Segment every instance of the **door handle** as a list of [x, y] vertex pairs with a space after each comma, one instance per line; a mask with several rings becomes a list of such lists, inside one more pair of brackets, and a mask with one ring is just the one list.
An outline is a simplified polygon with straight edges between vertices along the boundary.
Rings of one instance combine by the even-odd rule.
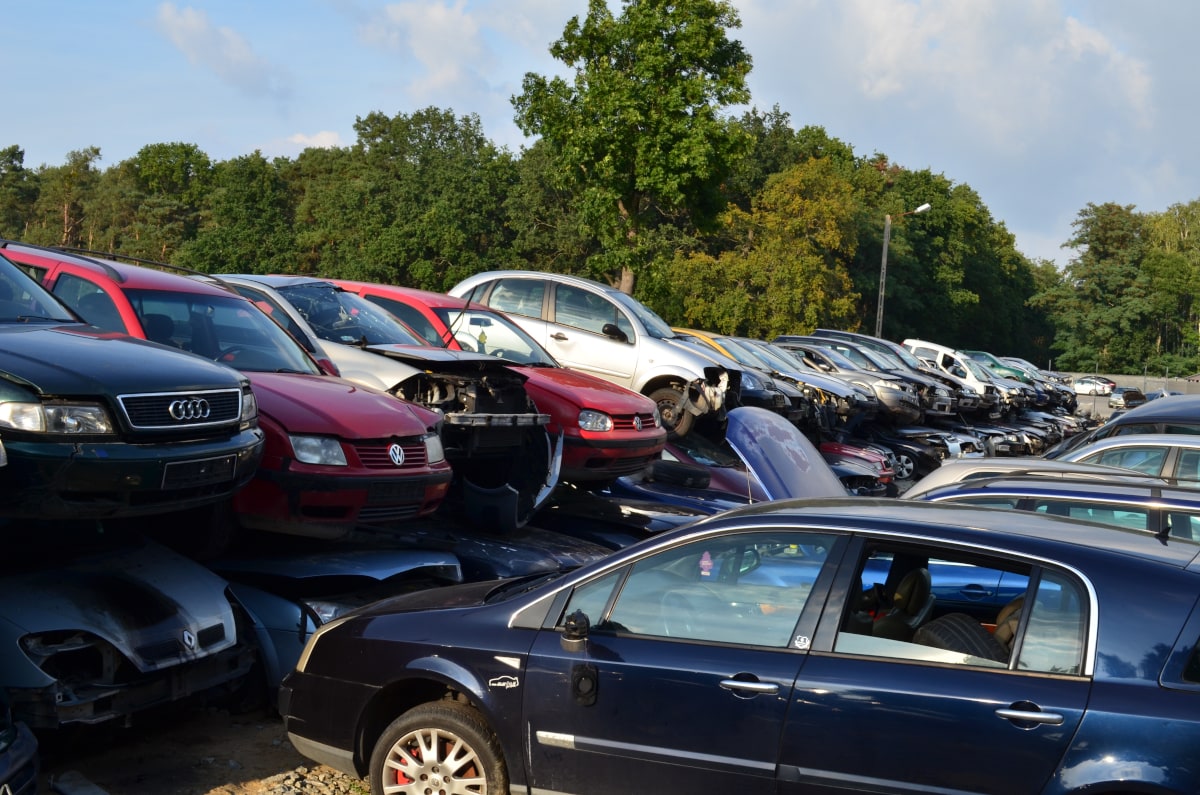
[[569, 339], [568, 336], [561, 332], [556, 332], [550, 335], [550, 338], [560, 341], [565, 341]]
[[721, 687], [728, 690], [741, 691], [757, 694], [776, 694], [779, 690], [779, 684], [755, 681], [751, 681], [735, 679], [723, 679], [719, 683]]
[[1006, 720], [1049, 725], [1063, 725], [1065, 716], [1057, 713], [1023, 709], [1002, 708], [995, 710], [995, 714], [999, 717]]

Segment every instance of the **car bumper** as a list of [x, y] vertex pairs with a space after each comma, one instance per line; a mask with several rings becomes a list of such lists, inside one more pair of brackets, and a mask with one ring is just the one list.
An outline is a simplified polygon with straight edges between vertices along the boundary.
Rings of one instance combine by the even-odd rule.
[[17, 723], [15, 739], [0, 756], [0, 792], [13, 795], [35, 795], [38, 789], [39, 758], [37, 742], [31, 730], [22, 723]]
[[234, 497], [234, 508], [242, 525], [256, 529], [326, 539], [343, 537], [356, 525], [388, 525], [427, 515], [437, 509], [448, 493], [452, 472], [448, 465], [443, 465], [434, 471], [381, 476], [377, 469], [331, 474], [329, 470], [308, 472], [269, 470], [260, 469], [256, 477]]
[[257, 428], [217, 440], [181, 443], [131, 444], [120, 442], [93, 443], [50, 442], [5, 438], [8, 463], [4, 470], [7, 485], [0, 495], [0, 515], [46, 518], [109, 518], [151, 514], [199, 507], [224, 500], [246, 484], [255, 474], [263, 453], [263, 432]]
[[560, 480], [580, 482], [608, 481], [618, 477], [640, 472], [652, 461], [660, 457], [665, 446], [666, 434], [659, 428], [657, 433], [650, 435], [644, 433], [614, 434], [600, 438], [590, 435], [564, 436]]

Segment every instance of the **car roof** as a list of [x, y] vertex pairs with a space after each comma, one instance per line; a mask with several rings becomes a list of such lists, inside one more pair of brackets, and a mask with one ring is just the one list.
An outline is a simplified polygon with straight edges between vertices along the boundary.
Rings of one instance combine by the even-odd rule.
[[1200, 426], [1200, 395], [1166, 395], [1130, 409], [1120, 416], [1121, 425], [1130, 422], [1147, 422], [1185, 420]]
[[[459, 308], [464, 307], [464, 301], [461, 297], [453, 296], [448, 294], [408, 287], [360, 281], [337, 279], [331, 279], [327, 281], [353, 291], [360, 287], [384, 295], [406, 296], [418, 301], [432, 308]], [[500, 310], [472, 301], [469, 305], [472, 309], [485, 312], [496, 313]]]
[[501, 278], [535, 278], [544, 279], [558, 283], [571, 284], [588, 287], [606, 292], [621, 292], [615, 288], [597, 281], [578, 276], [548, 272], [524, 270], [497, 270], [474, 274], [460, 281], [452, 290], [461, 289], [463, 285], [495, 280]]
[[1086, 479], [1106, 482], [1129, 481], [1167, 485], [1167, 481], [1133, 471], [1111, 466], [1036, 457], [1001, 458], [947, 460], [940, 466], [912, 485], [903, 497], [910, 499], [918, 497], [929, 491], [984, 478], [1003, 476], [1016, 477], [1042, 477], [1048, 479]]
[[670, 535], [713, 529], [732, 523], [744, 526], [750, 517], [768, 527], [774, 525], [786, 526], [794, 520], [855, 532], [896, 533], [901, 541], [906, 536], [943, 539], [982, 549], [996, 548], [1057, 559], [1070, 548], [1096, 553], [1130, 556], [1181, 568], [1191, 567], [1200, 552], [1200, 544], [1178, 538], [1163, 544], [1149, 533], [1039, 513], [962, 504], [898, 500], [894, 498], [851, 497], [769, 501], [736, 508], [677, 531], [671, 531]]

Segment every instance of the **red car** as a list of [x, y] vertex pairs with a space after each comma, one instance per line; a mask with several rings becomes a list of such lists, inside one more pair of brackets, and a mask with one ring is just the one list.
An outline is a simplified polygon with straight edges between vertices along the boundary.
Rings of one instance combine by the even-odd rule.
[[[255, 478], [232, 498], [237, 523], [244, 527], [321, 538], [343, 537], [356, 525], [387, 526], [432, 513], [445, 498], [452, 476], [437, 432], [440, 415], [428, 409], [326, 373], [295, 340], [250, 301], [225, 288], [174, 273], [49, 249], [11, 243], [4, 251], [92, 325], [179, 348], [227, 364], [245, 373], [252, 383], [265, 436], [265, 450]], [[218, 514], [207, 522], [213, 546], [204, 553], [213, 554], [228, 541], [229, 519]]]
[[520, 327], [495, 310], [448, 295], [402, 287], [341, 280], [329, 280], [344, 289], [356, 293], [393, 314], [430, 343], [441, 347], [492, 354], [511, 362], [527, 379], [526, 390], [540, 411], [551, 416], [548, 432], [563, 434], [562, 481], [590, 484], [610, 482], [617, 477], [641, 471], [650, 461], [660, 457], [668, 434], [660, 423], [655, 403], [650, 398], [596, 377], [562, 367]]

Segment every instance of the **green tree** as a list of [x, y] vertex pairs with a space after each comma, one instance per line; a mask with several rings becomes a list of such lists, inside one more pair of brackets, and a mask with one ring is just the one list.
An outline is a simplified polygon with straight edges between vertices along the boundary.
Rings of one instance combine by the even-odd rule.
[[18, 146], [14, 145], [0, 150], [0, 237], [20, 239], [25, 233], [27, 220], [38, 192], [38, 180], [35, 174], [24, 167], [24, 151]]
[[856, 297], [844, 265], [856, 247], [854, 187], [841, 176], [833, 162], [813, 158], [770, 179], [750, 214], [732, 207], [725, 217], [728, 236], [741, 241], [737, 247], [717, 255], [697, 254], [677, 257], [672, 269], [673, 282], [689, 286], [681, 293], [681, 315], [688, 326], [725, 333], [769, 339], [781, 333], [806, 333], [821, 325], [845, 327], [853, 323]]
[[210, 273], [231, 272], [260, 273], [291, 272], [297, 259], [292, 232], [292, 205], [286, 183], [280, 173], [284, 163], [268, 161], [257, 151], [249, 155], [218, 163], [213, 172], [213, 188], [205, 196], [202, 227], [195, 238], [181, 247], [174, 263]]
[[587, 19], [572, 18], [549, 52], [574, 71], [574, 82], [527, 73], [521, 94], [513, 99], [517, 122], [526, 134], [543, 138], [553, 150], [561, 186], [574, 189], [584, 225], [601, 246], [592, 264], [594, 274], [615, 281], [624, 292], [632, 293], [636, 271], [662, 256], [661, 237], [644, 233], [660, 224], [710, 226], [726, 204], [720, 185], [750, 141], [744, 131], [718, 116], [721, 109], [749, 101], [746, 79], [752, 62], [740, 43], [727, 37], [727, 30], [740, 27], [740, 19], [731, 4], [722, 0], [625, 0], [620, 16], [615, 17], [604, 0], [589, 0]]
[[80, 246], [86, 243], [82, 235], [84, 224], [84, 205], [100, 176], [95, 164], [101, 159], [100, 149], [95, 146], [69, 152], [65, 166], [39, 168], [38, 177], [40, 188], [27, 229], [26, 241], [44, 245]]

